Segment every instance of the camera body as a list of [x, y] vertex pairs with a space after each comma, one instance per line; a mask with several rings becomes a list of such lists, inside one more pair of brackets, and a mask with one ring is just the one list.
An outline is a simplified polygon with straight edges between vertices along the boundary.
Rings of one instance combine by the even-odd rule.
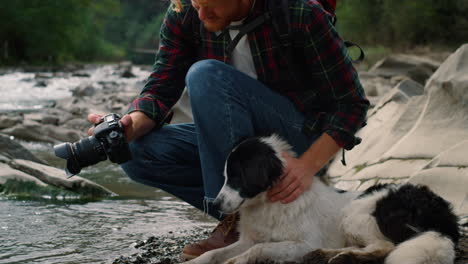
[[93, 135], [87, 138], [82, 139], [74, 143], [67, 142], [54, 146], [55, 155], [59, 157], [67, 160], [66, 171], [68, 176], [72, 176], [78, 174], [82, 168], [96, 164], [109, 158], [110, 162], [121, 164], [131, 159], [131, 155], [126, 138], [125, 139], [124, 129], [119, 121], [121, 116], [112, 113], [102, 117], [100, 122], [95, 126]]

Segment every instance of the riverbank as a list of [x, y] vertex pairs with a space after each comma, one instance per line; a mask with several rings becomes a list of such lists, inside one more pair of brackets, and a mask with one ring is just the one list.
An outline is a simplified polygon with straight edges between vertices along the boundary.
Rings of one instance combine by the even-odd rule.
[[[372, 105], [367, 126], [359, 134], [365, 140], [352, 151], [346, 153], [348, 166], [343, 167], [337, 158], [326, 172], [332, 184], [339, 188], [350, 190], [361, 190], [378, 183], [393, 183], [410, 182], [427, 184], [452, 203], [466, 225], [468, 219], [464, 184], [468, 174], [466, 152], [468, 144], [465, 81], [466, 76], [465, 49], [461, 49], [445, 62], [426, 57], [409, 54], [394, 54], [380, 61], [367, 70], [360, 71], [360, 78]], [[181, 249], [185, 244], [204, 238], [213, 227], [215, 222], [199, 217], [201, 214], [168, 194], [132, 183], [115, 164], [103, 162], [84, 169], [80, 176], [97, 183], [118, 195], [77, 204], [73, 201], [64, 201], [58, 205], [46, 194], [39, 195], [44, 200], [29, 202], [26, 198], [1, 200], [10, 209], [1, 220], [0, 236], [9, 239], [0, 251], [0, 262], [19, 263], [23, 262], [50, 263], [63, 263], [62, 259], [67, 259], [68, 263], [101, 263], [105, 262], [128, 263], [176, 263]], [[19, 144], [40, 159], [30, 161], [59, 169], [62, 174], [64, 161], [53, 156], [52, 145], [63, 142], [75, 142], [87, 136], [86, 132], [90, 125], [86, 120], [87, 113], [124, 113], [129, 102], [137, 96], [150, 70], [126, 63], [111, 65], [90, 65], [79, 69], [48, 72], [10, 72], [0, 75], [0, 109], [0, 133], [10, 147], [0, 148], [0, 164], [3, 168], [1, 178], [13, 177], [46, 185], [51, 184], [35, 177], [41, 169], [29, 170], [17, 159], [25, 159], [25, 150], [9, 143]], [[191, 120], [189, 103], [185, 95], [175, 109], [176, 113], [174, 123]], [[462, 240], [458, 263], [463, 264], [466, 259], [466, 237]]]
[[[194, 232], [182, 239], [169, 237], [151, 237], [144, 241], [138, 241], [134, 247], [140, 251], [130, 256], [122, 256], [115, 260], [112, 264], [175, 264], [180, 263], [179, 258], [180, 253], [184, 245], [187, 244], [192, 243], [207, 236], [208, 233], [198, 230], [194, 230]], [[468, 236], [463, 236], [456, 250], [457, 258], [454, 264], [468, 264]], [[258, 264], [270, 264], [268, 263], [255, 263]], [[295, 264], [301, 264], [300, 262]]]

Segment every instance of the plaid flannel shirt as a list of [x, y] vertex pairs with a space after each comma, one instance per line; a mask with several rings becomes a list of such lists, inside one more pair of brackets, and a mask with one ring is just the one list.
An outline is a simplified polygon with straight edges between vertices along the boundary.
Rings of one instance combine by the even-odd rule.
[[[364, 122], [369, 104], [343, 41], [338, 34], [331, 22], [331, 17], [316, 0], [297, 0], [290, 2], [289, 11], [293, 51], [292, 55], [296, 74], [303, 85], [295, 85], [292, 81], [281, 51], [282, 47], [271, 23], [265, 23], [247, 35], [259, 81], [279, 93], [289, 98], [306, 117], [303, 130], [308, 135], [327, 133], [343, 148], [350, 149], [360, 142], [354, 135]], [[229, 34], [217, 34], [204, 30], [197, 17], [191, 19], [191, 1], [184, 0], [181, 12], [173, 11], [173, 5], [169, 7], [160, 32], [160, 45], [152, 73], [138, 98], [131, 103], [128, 113], [140, 110], [161, 126], [170, 119], [172, 106], [179, 100], [185, 86], [185, 77], [191, 65], [201, 59], [213, 59], [230, 63], [230, 59], [224, 51], [231, 40]], [[265, 0], [256, 0], [256, 4], [244, 24], [265, 12]]]

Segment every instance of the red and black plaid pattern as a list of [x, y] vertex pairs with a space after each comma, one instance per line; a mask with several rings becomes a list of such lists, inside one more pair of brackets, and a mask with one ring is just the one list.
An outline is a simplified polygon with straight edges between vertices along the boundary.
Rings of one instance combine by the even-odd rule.
[[[267, 22], [248, 34], [248, 38], [259, 81], [279, 93], [290, 98], [306, 117], [303, 132], [313, 134], [325, 132], [332, 136], [339, 145], [350, 150], [357, 142], [354, 135], [364, 122], [369, 104], [343, 41], [338, 34], [331, 22], [331, 17], [316, 0], [290, 0], [291, 42], [294, 48], [292, 56], [295, 70], [294, 74], [301, 85], [291, 80], [291, 75], [284, 59], [281, 45], [271, 23]], [[153, 71], [140, 95], [131, 105], [128, 112], [142, 111], [162, 126], [170, 115], [170, 110], [180, 97], [185, 85], [185, 77], [191, 65], [200, 59], [214, 59], [229, 63], [231, 59], [226, 56], [225, 50], [230, 41], [229, 34], [218, 34], [210, 32], [199, 26], [200, 21], [188, 11], [192, 8], [189, 1], [184, 0], [182, 12], [174, 12], [172, 5], [168, 10], [160, 34], [160, 45]], [[264, 13], [264, 0], [257, 0], [254, 8], [244, 24]]]

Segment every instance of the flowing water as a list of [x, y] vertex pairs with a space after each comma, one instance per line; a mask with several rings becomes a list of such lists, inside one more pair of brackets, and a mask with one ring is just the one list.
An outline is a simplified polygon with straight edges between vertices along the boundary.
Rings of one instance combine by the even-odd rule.
[[[0, 194], [0, 263], [110, 263], [119, 256], [133, 254], [135, 241], [146, 239], [150, 236], [183, 236], [192, 230], [200, 228], [212, 228], [213, 222], [195, 209], [174, 197], [160, 190], [135, 183], [128, 179], [117, 165], [107, 162], [103, 162], [97, 165], [84, 169], [80, 175], [102, 185], [118, 194], [118, 197], [95, 201], [84, 201], [77, 199], [51, 200], [46, 197], [36, 199], [12, 197]], [[33, 111], [47, 106], [48, 102], [72, 95], [70, 90], [83, 82], [79, 77], [52, 76], [47, 87], [35, 87], [35, 83], [30, 81], [36, 75], [28, 73], [10, 73], [0, 77], [0, 112], [23, 111]], [[57, 167], [63, 166], [63, 162], [53, 157], [51, 145], [27, 142], [20, 142], [36, 155]], [[112, 78], [111, 67], [104, 66], [93, 71], [87, 81], [111, 79], [115, 82], [115, 77]], [[147, 72], [134, 70], [137, 76], [146, 76]], [[120, 79], [118, 81], [125, 82], [128, 80]]]

